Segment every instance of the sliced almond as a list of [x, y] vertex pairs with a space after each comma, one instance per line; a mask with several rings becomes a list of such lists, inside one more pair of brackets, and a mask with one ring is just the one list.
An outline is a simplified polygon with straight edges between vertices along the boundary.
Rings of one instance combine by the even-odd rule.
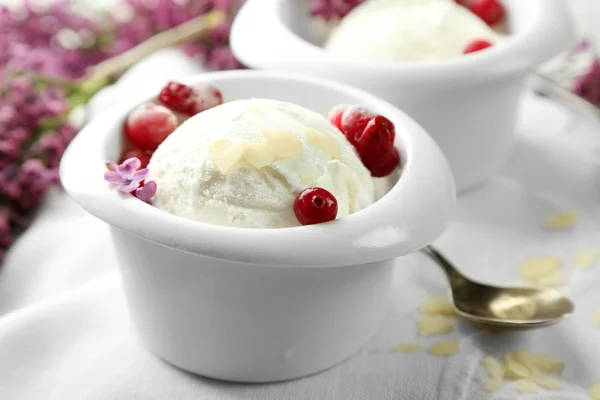
[[495, 392], [497, 391], [503, 386], [504, 382], [502, 378], [500, 377], [495, 377], [489, 380], [488, 380], [484, 386], [484, 390], [487, 392]]
[[538, 258], [524, 261], [520, 264], [519, 269], [519, 273], [522, 278], [527, 281], [536, 282], [543, 277], [551, 274], [555, 272], [559, 271], [560, 261], [555, 258]]
[[562, 272], [558, 271], [551, 274], [542, 277], [535, 282], [540, 286], [547, 287], [558, 287], [562, 286], [566, 284], [567, 280], [566, 276]]
[[450, 332], [454, 330], [454, 325], [453, 321], [443, 317], [435, 316], [429, 316], [425, 315], [420, 318], [419, 323], [419, 333], [422, 335], [435, 335], [442, 334]]
[[328, 154], [332, 157], [340, 157], [340, 151], [339, 147], [332, 139], [322, 132], [312, 128], [307, 128], [305, 133], [307, 142], [311, 145], [318, 149], [319, 149]]
[[538, 391], [539, 387], [533, 382], [526, 380], [518, 380], [514, 383], [514, 387], [516, 391], [523, 394], [528, 393], [534, 393]]
[[545, 227], [551, 229], [565, 228], [570, 226], [574, 224], [577, 220], [577, 216], [575, 212], [570, 211], [568, 212], [560, 213], [553, 216], [547, 219], [545, 223]]
[[514, 354], [514, 359], [518, 361], [529, 369], [531, 370], [535, 368], [536, 368], [535, 359], [533, 354], [527, 350], [525, 349], [518, 349]]
[[222, 139], [211, 143], [209, 146], [209, 152], [213, 161], [222, 174], [226, 174], [232, 171], [242, 158], [245, 150], [246, 144], [244, 141], [236, 141], [232, 142], [228, 139]]
[[494, 358], [495, 357], [489, 356], [485, 356], [483, 362], [483, 364], [489, 378], [501, 378], [503, 375], [503, 368], [499, 361]]
[[506, 378], [516, 380], [529, 378], [531, 372], [526, 366], [519, 362], [514, 359], [511, 359], [504, 363], [504, 375]]
[[600, 400], [600, 383], [597, 383], [590, 387], [589, 392], [590, 395], [593, 400]]
[[547, 354], [533, 354], [533, 358], [535, 365], [540, 371], [548, 373], [559, 373], [563, 371], [565, 367], [564, 363], [556, 359], [552, 356]]
[[264, 130], [260, 132], [268, 142], [271, 150], [275, 157], [280, 159], [284, 159], [296, 157], [302, 152], [302, 142], [297, 137], [290, 133], [285, 131], [274, 131]]
[[457, 353], [459, 349], [458, 342], [455, 340], [443, 340], [437, 342], [432, 346], [430, 350], [432, 354], [436, 356], [443, 357], [451, 356]]
[[558, 378], [541, 373], [537, 368], [530, 376], [528, 379], [532, 382], [536, 383], [540, 387], [551, 390], [557, 390], [562, 386], [562, 382]]
[[597, 259], [600, 252], [595, 249], [584, 251], [576, 255], [576, 266], [583, 269], [589, 268], [593, 264], [594, 264]]
[[275, 158], [275, 157], [268, 142], [256, 142], [254, 143], [247, 143], [244, 153], [244, 157], [248, 163], [256, 168], [260, 168], [271, 165]]
[[430, 299], [421, 304], [421, 312], [425, 314], [451, 317], [455, 316], [455, 315], [452, 303], [446, 299]]
[[395, 352], [402, 353], [411, 352], [417, 350], [421, 348], [421, 344], [417, 343], [409, 343], [407, 344], [395, 347], [393, 351]]

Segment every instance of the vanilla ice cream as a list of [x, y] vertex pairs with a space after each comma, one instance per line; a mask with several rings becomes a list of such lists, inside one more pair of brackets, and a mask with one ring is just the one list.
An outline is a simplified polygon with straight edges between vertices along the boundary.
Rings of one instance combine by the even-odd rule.
[[348, 59], [379, 61], [420, 61], [444, 59], [461, 55], [469, 43], [477, 39], [484, 39], [494, 43], [502, 37], [478, 17], [467, 9], [450, 0], [368, 0], [351, 11], [331, 33], [324, 46], [328, 52]]
[[186, 218], [213, 224], [255, 228], [275, 228], [299, 225], [293, 210], [293, 204], [297, 194], [307, 187], [321, 187], [332, 193], [338, 201], [338, 218], [361, 210], [374, 202], [374, 183], [369, 171], [364, 167], [351, 144], [324, 116], [294, 104], [266, 99], [253, 99], [229, 102], [196, 115], [184, 123], [164, 141], [154, 153], [149, 164], [150, 173], [149, 180], [154, 180], [159, 187], [152, 204], [165, 211]]

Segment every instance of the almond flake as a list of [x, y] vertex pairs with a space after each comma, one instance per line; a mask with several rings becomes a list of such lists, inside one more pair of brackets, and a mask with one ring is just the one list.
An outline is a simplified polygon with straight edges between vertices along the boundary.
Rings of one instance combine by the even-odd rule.
[[571, 226], [576, 222], [577, 216], [575, 212], [571, 211], [570, 212], [566, 212], [555, 215], [546, 220], [545, 225], [546, 228], [553, 229], [565, 228]]
[[576, 255], [576, 266], [583, 269], [588, 268], [598, 259], [599, 251], [595, 249], [584, 251]]
[[495, 377], [489, 380], [488, 380], [484, 386], [484, 390], [487, 392], [495, 392], [497, 391], [503, 386], [504, 382], [502, 378], [500, 377]]
[[422, 335], [433, 335], [442, 334], [450, 332], [454, 330], [454, 323], [450, 320], [446, 318], [437, 316], [429, 316], [425, 315], [420, 318], [419, 323], [419, 333]]
[[489, 378], [502, 378], [503, 374], [503, 368], [499, 361], [494, 358], [495, 357], [489, 356], [485, 356], [483, 362], [483, 364]]
[[552, 376], [547, 375], [543, 374], [537, 370], [529, 376], [530, 381], [535, 383], [539, 386], [546, 389], [552, 390], [556, 390], [560, 388], [562, 384], [560, 380]]
[[238, 141], [232, 142], [228, 139], [222, 139], [211, 143], [209, 146], [209, 152], [213, 161], [221, 173], [225, 175], [234, 169], [241, 159], [244, 153], [246, 145], [245, 141]]
[[550, 373], [559, 373], [563, 371], [565, 367], [564, 363], [547, 354], [533, 354], [532, 356], [536, 367], [543, 372]]
[[440, 357], [444, 357], [451, 356], [457, 353], [459, 349], [458, 342], [455, 340], [443, 340], [437, 342], [432, 346], [430, 350], [433, 355]]
[[398, 353], [402, 353], [411, 352], [417, 350], [421, 348], [421, 344], [417, 343], [409, 343], [407, 344], [395, 347], [393, 351]]
[[421, 304], [421, 312], [428, 315], [434, 315], [451, 317], [455, 316], [455, 315], [452, 303], [446, 299], [430, 299]]
[[306, 137], [307, 143], [323, 151], [328, 154], [332, 157], [340, 157], [340, 150], [338, 146], [332, 139], [322, 132], [317, 130], [313, 128], [307, 128], [305, 133]]
[[515, 379], [513, 380], [529, 378], [531, 372], [526, 366], [512, 358], [510, 358], [505, 362], [504, 367], [504, 376], [509, 379]]
[[256, 168], [260, 169], [261, 168], [270, 165], [274, 160], [275, 156], [271, 150], [270, 146], [268, 142], [260, 142], [256, 143], [247, 143], [245, 148], [244, 157], [247, 162]]
[[536, 282], [539, 286], [548, 287], [558, 287], [562, 286], [566, 284], [567, 280], [566, 276], [562, 272], [558, 271], [551, 274], [542, 277]]
[[530, 381], [526, 380], [519, 380], [514, 383], [514, 387], [516, 391], [523, 394], [528, 393], [534, 393], [538, 391], [539, 387], [534, 383]]
[[264, 130], [260, 132], [268, 142], [271, 150], [275, 156], [280, 159], [292, 158], [300, 155], [302, 148], [302, 142], [297, 137], [290, 133], [285, 131], [274, 131]]
[[559, 271], [560, 260], [553, 258], [538, 258], [524, 261], [520, 264], [519, 269], [519, 274], [524, 280], [532, 282], [536, 282], [543, 277], [551, 274], [555, 272]]
[[595, 400], [600, 400], [600, 383], [597, 383], [593, 385], [593, 386], [589, 388], [589, 393], [592, 399]]
[[514, 353], [514, 359], [518, 361], [529, 369], [532, 370], [532, 369], [536, 368], [535, 359], [533, 354], [532, 353], [525, 349], [520, 349]]

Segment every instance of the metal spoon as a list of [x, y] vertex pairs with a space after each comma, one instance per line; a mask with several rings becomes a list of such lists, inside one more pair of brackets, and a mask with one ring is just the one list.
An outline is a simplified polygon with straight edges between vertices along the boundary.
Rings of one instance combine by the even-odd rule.
[[463, 275], [438, 251], [429, 245], [421, 251], [427, 255], [443, 269], [450, 283], [454, 307], [456, 313], [478, 324], [511, 329], [524, 329], [535, 328], [555, 324], [565, 319], [574, 311], [574, 304], [566, 297], [556, 290], [549, 288], [523, 288], [496, 287], [471, 280]]

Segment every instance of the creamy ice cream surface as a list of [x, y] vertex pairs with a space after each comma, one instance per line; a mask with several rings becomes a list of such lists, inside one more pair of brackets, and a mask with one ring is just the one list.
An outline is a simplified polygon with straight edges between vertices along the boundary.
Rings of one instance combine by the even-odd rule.
[[293, 210], [294, 199], [299, 192], [309, 187], [321, 187], [331, 192], [338, 201], [338, 219], [368, 206], [375, 200], [373, 179], [358, 157], [350, 143], [324, 116], [294, 104], [266, 99], [251, 99], [229, 102], [196, 115], [184, 123], [164, 141], [154, 153], [149, 165], [150, 175], [148, 179], [156, 181], [159, 189], [152, 204], [165, 211], [185, 218], [213, 224], [254, 228], [275, 228], [299, 225]]
[[494, 43], [501, 40], [501, 36], [470, 11], [450, 0], [368, 0], [351, 11], [331, 33], [324, 47], [328, 52], [349, 59], [379, 61], [421, 61], [445, 59], [461, 55], [468, 44], [475, 39], [484, 39]]

